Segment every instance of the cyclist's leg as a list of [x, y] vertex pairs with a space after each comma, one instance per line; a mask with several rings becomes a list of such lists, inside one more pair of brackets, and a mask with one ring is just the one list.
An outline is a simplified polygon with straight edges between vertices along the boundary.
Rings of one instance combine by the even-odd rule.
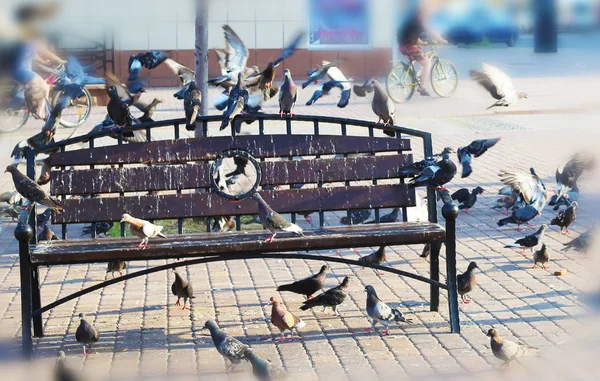
[[47, 115], [48, 102], [49, 96], [49, 92], [50, 88], [47, 82], [40, 76], [36, 73], [33, 79], [26, 84], [33, 88], [37, 89], [43, 93], [43, 99], [39, 99], [34, 106], [34, 115], [42, 119], [46, 119]]
[[425, 88], [426, 84], [429, 83], [429, 78], [431, 70], [431, 66], [432, 64], [430, 58], [424, 55], [422, 55], [417, 62], [421, 63], [422, 69], [421, 73], [419, 93], [422, 95], [428, 96], [430, 95]]

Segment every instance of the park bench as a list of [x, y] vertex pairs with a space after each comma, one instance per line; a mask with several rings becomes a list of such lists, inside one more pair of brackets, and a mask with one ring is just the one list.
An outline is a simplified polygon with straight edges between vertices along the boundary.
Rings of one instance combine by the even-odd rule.
[[[196, 138], [180, 138], [180, 129], [186, 125], [184, 119], [142, 124], [121, 130], [114, 145], [96, 147], [97, 140], [111, 132], [69, 139], [40, 149], [27, 151], [27, 175], [33, 178], [35, 155], [58, 150], [50, 155], [51, 171], [50, 193], [64, 205], [62, 214], [53, 214], [53, 224], [61, 224], [61, 241], [36, 243], [36, 207], [23, 212], [15, 232], [19, 245], [22, 299], [23, 354], [30, 357], [32, 350], [32, 336], [43, 337], [42, 314], [55, 307], [83, 295], [124, 280], [180, 266], [228, 260], [277, 258], [325, 261], [358, 265], [357, 257], [328, 256], [314, 251], [334, 249], [396, 245], [431, 244], [429, 278], [387, 266], [372, 266], [377, 269], [422, 281], [430, 284], [430, 310], [438, 312], [440, 288], [448, 291], [451, 331], [460, 331], [456, 287], [455, 220], [459, 210], [452, 204], [444, 204], [445, 229], [438, 224], [435, 189], [427, 189], [429, 222], [406, 222], [407, 209], [416, 205], [416, 190], [405, 185], [399, 170], [413, 162], [411, 147], [415, 142], [422, 144], [424, 156], [432, 156], [432, 141], [429, 133], [393, 126], [397, 137], [391, 138], [381, 134], [382, 126], [372, 122], [328, 117], [294, 115], [293, 119], [280, 119], [279, 115], [256, 114], [236, 117], [230, 136], [217, 136], [220, 116], [201, 117], [197, 124], [204, 136]], [[260, 194], [275, 209], [295, 222], [297, 213], [315, 211], [318, 216], [318, 227], [305, 230], [304, 236], [280, 233], [272, 243], [263, 242], [270, 235], [265, 231], [240, 231], [240, 216], [257, 214], [257, 204], [251, 199], [233, 201], [221, 195], [211, 178], [211, 167], [218, 155], [232, 148], [255, 157], [261, 172]], [[131, 261], [152, 259], [180, 259], [167, 264], [139, 271], [105, 281], [43, 306], [40, 293], [40, 268], [46, 266], [105, 262], [113, 260]], [[147, 249], [136, 248], [139, 238], [124, 237], [125, 225], [121, 225], [121, 237], [97, 239], [70, 239], [68, 225], [119, 220], [124, 213], [156, 222], [169, 219], [177, 221], [177, 235], [152, 239]], [[325, 217], [331, 210], [346, 213], [365, 208], [374, 210], [376, 223], [345, 226], [327, 226]], [[211, 233], [210, 218], [216, 216], [236, 216], [237, 232]], [[403, 222], [379, 224], [379, 208], [402, 208]], [[206, 233], [184, 233], [184, 219], [206, 218]], [[125, 144], [121, 135], [128, 130], [145, 130], [147, 143]], [[446, 248], [446, 282], [440, 282], [439, 254], [443, 241]], [[163, 134], [169, 128], [170, 140], [152, 140], [153, 132], [160, 128]], [[241, 121], [253, 122], [242, 129], [256, 134], [238, 134]], [[75, 144], [79, 146], [86, 141], [90, 148], [69, 150]], [[290, 185], [307, 184], [300, 188]]]

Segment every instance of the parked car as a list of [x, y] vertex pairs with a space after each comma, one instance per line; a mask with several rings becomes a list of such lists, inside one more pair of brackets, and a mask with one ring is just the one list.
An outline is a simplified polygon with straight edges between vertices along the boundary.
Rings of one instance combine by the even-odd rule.
[[472, 9], [463, 16], [459, 18], [447, 28], [445, 35], [449, 42], [456, 44], [467, 44], [480, 43], [486, 41], [497, 43], [505, 43], [511, 47], [515, 45], [519, 37], [519, 26], [510, 14], [491, 10], [488, 8], [479, 7]]

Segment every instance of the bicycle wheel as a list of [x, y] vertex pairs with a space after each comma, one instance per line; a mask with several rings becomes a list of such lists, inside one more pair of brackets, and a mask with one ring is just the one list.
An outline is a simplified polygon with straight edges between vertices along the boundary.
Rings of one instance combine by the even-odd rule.
[[17, 109], [9, 108], [4, 110], [0, 110], [0, 133], [8, 133], [16, 131], [23, 127], [26, 123], [29, 117], [29, 112], [27, 108], [23, 102], [22, 108]]
[[[71, 100], [62, 113], [60, 123], [64, 128], [75, 128], [85, 123], [91, 113], [92, 103], [92, 99], [91, 95], [87, 89], [83, 87], [83, 95], [76, 99]], [[54, 93], [52, 100], [52, 106], [54, 107], [63, 94], [62, 90]]]
[[444, 60], [439, 60], [432, 66], [431, 77], [431, 85], [436, 94], [441, 97], [450, 97], [455, 91], [458, 85], [459, 78], [457, 70], [451, 62]]
[[414, 68], [404, 63], [401, 63], [393, 68], [389, 73], [386, 80], [386, 89], [389, 96], [395, 103], [404, 103], [411, 99], [415, 91], [417, 85], [414, 76]]

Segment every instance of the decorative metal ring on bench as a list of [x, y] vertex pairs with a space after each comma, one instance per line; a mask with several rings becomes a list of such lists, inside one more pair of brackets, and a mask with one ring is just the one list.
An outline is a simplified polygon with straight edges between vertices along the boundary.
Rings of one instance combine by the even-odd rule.
[[219, 153], [209, 168], [209, 177], [211, 185], [219, 195], [229, 200], [238, 201], [249, 198], [255, 193], [262, 180], [262, 172], [260, 164], [256, 158], [247, 151], [239, 149], [229, 149]]

